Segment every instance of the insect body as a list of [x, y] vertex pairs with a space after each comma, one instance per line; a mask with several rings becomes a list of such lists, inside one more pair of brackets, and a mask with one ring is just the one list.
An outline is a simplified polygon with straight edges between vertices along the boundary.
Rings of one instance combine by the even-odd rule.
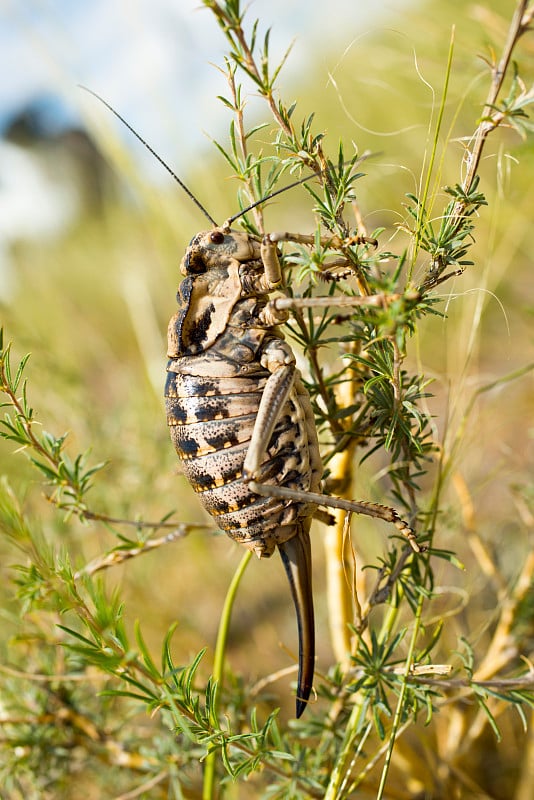
[[282, 281], [275, 245], [266, 238], [262, 244], [243, 233], [220, 227], [193, 237], [180, 268], [185, 277], [178, 290], [178, 309], [169, 325], [169, 359], [166, 392], [167, 412], [171, 435], [185, 473], [206, 509], [227, 534], [262, 557], [269, 557], [278, 546], [287, 573], [296, 610], [299, 633], [299, 669], [296, 715], [301, 716], [311, 692], [314, 664], [314, 625], [309, 528], [316, 506], [304, 501], [261, 496], [250, 489], [250, 480], [303, 492], [317, 492], [320, 488], [322, 469], [315, 425], [309, 397], [295, 365], [295, 357], [277, 326], [287, 319], [287, 312], [277, 311], [268, 296]]
[[[250, 236], [230, 229], [231, 222], [275, 195], [317, 176], [312, 174], [251, 204], [220, 227], [178, 176], [119, 113], [96, 93], [87, 90], [103, 103], [159, 161], [215, 227], [193, 237], [180, 266], [184, 277], [177, 294], [179, 309], [169, 323], [168, 376], [165, 389], [169, 428], [185, 473], [207, 510], [230, 537], [267, 558], [279, 547], [296, 609], [299, 637], [299, 666], [296, 710], [297, 718], [303, 713], [311, 692], [314, 667], [314, 621], [309, 530], [316, 507], [325, 505], [379, 518], [396, 525], [416, 553], [422, 552], [412, 529], [393, 508], [373, 503], [349, 501], [320, 494], [322, 468], [311, 402], [295, 364], [295, 357], [278, 327], [287, 317], [269, 295], [283, 283], [275, 242], [288, 241], [314, 245], [315, 236], [283, 233], [266, 235], [261, 243]], [[358, 305], [362, 299], [371, 306], [382, 303], [380, 297], [328, 297], [291, 300], [290, 305]], [[321, 245], [338, 247], [359, 243], [377, 244], [374, 240], [357, 236], [344, 240], [334, 236], [321, 238]]]

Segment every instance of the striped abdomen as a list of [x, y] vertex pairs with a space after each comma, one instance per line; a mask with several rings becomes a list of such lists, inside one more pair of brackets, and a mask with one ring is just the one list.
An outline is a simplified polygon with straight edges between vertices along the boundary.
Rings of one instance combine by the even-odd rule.
[[246, 454], [248, 474], [255, 482], [311, 492], [319, 490], [322, 468], [310, 399], [295, 368], [295, 357], [276, 326], [287, 318], [270, 305], [268, 293], [279, 283], [272, 274], [278, 260], [271, 254], [266, 265], [259, 242], [245, 234], [217, 228], [194, 237], [180, 266], [185, 277], [178, 290], [178, 310], [169, 323], [168, 346], [169, 361], [166, 388], [167, 414], [171, 435], [184, 471], [207, 511], [230, 537], [254, 551], [259, 556], [270, 556], [278, 545], [289, 583], [297, 617], [299, 636], [299, 663], [296, 710], [297, 718], [303, 713], [312, 690], [315, 644], [309, 527], [315, 507], [304, 501], [261, 496], [253, 492], [243, 476]]
[[[170, 361], [166, 389], [167, 416], [173, 442], [182, 464], [183, 470], [207, 511], [214, 517], [219, 527], [234, 539], [254, 550], [258, 555], [269, 556], [277, 545], [295, 536], [298, 527], [305, 521], [308, 529], [311, 510], [307, 504], [275, 498], [261, 497], [251, 492], [242, 475], [243, 466], [256, 418], [263, 388], [269, 376], [267, 371], [261, 369], [245, 376], [218, 377], [186, 374], [180, 371], [180, 360]], [[304, 491], [316, 491], [319, 485], [321, 469], [317, 441], [309, 397], [298, 376], [272, 436], [257, 481]], [[193, 368], [192, 359], [187, 359], [188, 374]]]

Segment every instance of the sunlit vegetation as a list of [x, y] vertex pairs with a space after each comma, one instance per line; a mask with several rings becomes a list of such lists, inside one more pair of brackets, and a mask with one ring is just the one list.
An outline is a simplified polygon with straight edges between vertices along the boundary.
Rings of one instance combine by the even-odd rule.
[[[532, 255], [533, 157], [530, 112], [534, 42], [528, 3], [429, 3], [408, 9], [369, 33], [340, 31], [340, 42], [310, 42], [309, 63], [300, 80], [284, 81], [284, 69], [268, 58], [268, 13], [254, 29], [255, 6], [245, 14], [239, 2], [203, 2], [228, 39], [223, 94], [230, 134], [218, 138], [211, 157], [182, 177], [220, 223], [250, 202], [311, 172], [317, 177], [248, 213], [242, 222], [249, 231], [282, 230], [337, 235], [335, 244], [283, 248], [294, 295], [357, 294], [368, 301], [354, 307], [302, 311], [287, 326], [313, 399], [331, 494], [394, 505], [411, 521], [427, 551], [417, 555], [381, 521], [340, 515], [335, 526], [316, 525], [313, 536], [318, 643], [316, 702], [294, 722], [295, 634], [291, 603], [279, 559], [249, 563], [237, 587], [219, 684], [211, 676], [223, 604], [244, 553], [214, 528], [178, 470], [164, 421], [163, 398], [166, 322], [173, 312], [179, 262], [187, 242], [206, 223], [178, 186], [162, 191], [145, 183], [109, 128], [97, 141], [115, 176], [101, 205], [87, 212], [60, 242], [16, 245], [16, 294], [2, 306], [0, 377], [5, 417], [0, 445], [0, 513], [3, 619], [0, 655], [3, 724], [0, 773], [5, 799], [34, 798], [403, 798], [528, 800], [532, 787], [533, 599]], [[349, 276], [327, 283], [320, 271], [340, 257], [353, 269]], [[347, 241], [356, 234], [378, 240], [378, 247]]]

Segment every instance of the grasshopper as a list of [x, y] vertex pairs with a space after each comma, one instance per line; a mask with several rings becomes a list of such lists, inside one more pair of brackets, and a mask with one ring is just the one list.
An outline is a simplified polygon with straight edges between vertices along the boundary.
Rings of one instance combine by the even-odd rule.
[[224, 225], [194, 236], [181, 263], [182, 280], [178, 292], [178, 310], [168, 324], [168, 376], [166, 386], [167, 418], [171, 436], [185, 474], [208, 512], [231, 538], [254, 551], [260, 557], [270, 557], [277, 546], [281, 555], [295, 606], [299, 635], [299, 664], [296, 707], [297, 719], [304, 711], [312, 689], [315, 653], [314, 615], [312, 590], [310, 528], [312, 518], [319, 505], [333, 505], [380, 517], [396, 524], [418, 552], [413, 533], [393, 509], [370, 503], [349, 504], [320, 494], [323, 469], [310, 399], [295, 363], [295, 357], [279, 326], [288, 319], [288, 310], [278, 308], [270, 294], [282, 286], [282, 273], [275, 243], [289, 240], [310, 243], [311, 237], [283, 233], [269, 234], [260, 240]]
[[280, 551], [296, 608], [299, 633], [299, 669], [296, 715], [301, 716], [311, 692], [314, 666], [314, 619], [311, 576], [311, 550], [309, 532], [314, 507], [306, 500], [291, 500], [255, 493], [250, 482], [288, 488], [300, 493], [320, 491], [322, 471], [317, 435], [310, 400], [296, 367], [294, 355], [278, 326], [287, 320], [288, 311], [277, 311], [268, 295], [281, 284], [281, 273], [274, 244], [266, 238], [261, 244], [244, 233], [221, 227], [195, 235], [181, 263], [183, 278], [178, 294], [179, 309], [169, 323], [168, 376], [166, 387], [167, 417], [171, 435], [184, 471], [206, 509], [229, 536], [254, 551], [260, 557], [270, 557], [277, 545]]
[[[289, 318], [288, 306], [310, 303], [289, 297], [281, 301], [270, 296], [284, 287], [277, 246], [280, 241], [314, 244], [313, 236], [283, 232], [257, 237], [232, 229], [231, 222], [274, 195], [256, 202], [220, 226], [161, 158], [109, 104], [96, 95], [160, 161], [209, 220], [213, 228], [194, 235], [180, 264], [183, 277], [177, 293], [178, 309], [169, 322], [167, 378], [165, 392], [168, 427], [184, 472], [206, 510], [229, 536], [264, 559], [279, 550], [289, 583], [297, 619], [299, 642], [296, 717], [303, 715], [313, 686], [315, 639], [310, 532], [312, 517], [321, 515], [320, 506], [335, 507], [384, 519], [394, 524], [407, 537], [415, 553], [421, 551], [411, 527], [392, 508], [372, 503], [355, 503], [321, 494], [323, 468], [311, 401], [296, 365], [295, 356], [279, 327]], [[340, 246], [341, 242], [330, 237], [322, 243]], [[292, 183], [287, 190], [313, 176]], [[356, 303], [359, 298], [342, 298]]]

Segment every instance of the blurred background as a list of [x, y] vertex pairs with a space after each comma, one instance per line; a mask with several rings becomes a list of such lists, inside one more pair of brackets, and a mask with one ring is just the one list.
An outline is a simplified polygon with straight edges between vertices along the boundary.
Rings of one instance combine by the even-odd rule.
[[[178, 471], [165, 424], [162, 398], [167, 320], [174, 312], [179, 263], [188, 240], [206, 224], [198, 211], [157, 162], [101, 104], [77, 85], [89, 86], [114, 106], [192, 189], [214, 218], [221, 221], [236, 211], [235, 186], [211, 138], [226, 144], [230, 113], [216, 97], [227, 90], [220, 70], [225, 42], [209, 12], [191, 0], [3, 1], [0, 11], [0, 320], [17, 356], [32, 352], [28, 370], [30, 399], [40, 423], [57, 434], [68, 430], [72, 455], [90, 448], [93, 461], [110, 460], [90, 495], [95, 509], [118, 516], [152, 519], [177, 508], [176, 520], [199, 520], [199, 505]], [[531, 374], [511, 382], [505, 377], [533, 362], [533, 144], [503, 130], [491, 140], [481, 168], [482, 188], [490, 201], [477, 224], [472, 269], [443, 287], [443, 306], [449, 319], [428, 318], [410, 347], [411, 364], [432, 378], [436, 441], [456, 450], [456, 484], [451, 480], [439, 546], [458, 549], [465, 573], [439, 566], [437, 580], [479, 600], [474, 608], [465, 607], [460, 628], [483, 637], [495, 599], [464, 536], [466, 506], [501, 565], [505, 581], [513, 578], [528, 543], [524, 491], [532, 473], [534, 409]], [[455, 52], [439, 157], [439, 186], [460, 181], [464, 143], [475, 129], [490, 83], [483, 57], [502, 48], [514, 4], [507, 1], [383, 2], [255, 0], [248, 15], [271, 27], [274, 59], [295, 43], [278, 85], [286, 102], [297, 100], [297, 120], [316, 112], [316, 129], [327, 131], [326, 150], [335, 156], [339, 140], [376, 153], [357, 189], [367, 230], [384, 225], [383, 246], [403, 251], [398, 226], [404, 219], [405, 192], [418, 193], [443, 85], [451, 32], [455, 25]], [[223, 537], [198, 534], [109, 571], [105, 580], [123, 586], [127, 627], [140, 617], [147, 642], [158, 652], [165, 630], [177, 619], [177, 660], [182, 663], [215, 638], [221, 604], [242, 551]], [[276, 557], [271, 562], [251, 565], [238, 599], [231, 638], [231, 665], [255, 679], [289, 664], [296, 647], [293, 613], [280, 563]], [[64, 543], [78, 565], [114, 546], [114, 536], [100, 525], [64, 524], [44, 502], [27, 461], [0, 441], [0, 473], [8, 475], [35, 524], [56, 542]], [[314, 230], [310, 199], [298, 188], [271, 205], [265, 220], [269, 229]], [[357, 525], [360, 546], [369, 557], [381, 552], [383, 530], [364, 520]], [[319, 670], [331, 663], [325, 610], [318, 599]], [[525, 36], [517, 56], [532, 81], [534, 38]], [[249, 124], [271, 119], [251, 90]], [[375, 476], [368, 465], [355, 492], [366, 498]], [[315, 540], [317, 597], [323, 587], [320, 540]], [[436, 216], [447, 201], [437, 193]], [[13, 555], [6, 550], [2, 564], [13, 563]], [[443, 648], [455, 649], [451, 633]]]

